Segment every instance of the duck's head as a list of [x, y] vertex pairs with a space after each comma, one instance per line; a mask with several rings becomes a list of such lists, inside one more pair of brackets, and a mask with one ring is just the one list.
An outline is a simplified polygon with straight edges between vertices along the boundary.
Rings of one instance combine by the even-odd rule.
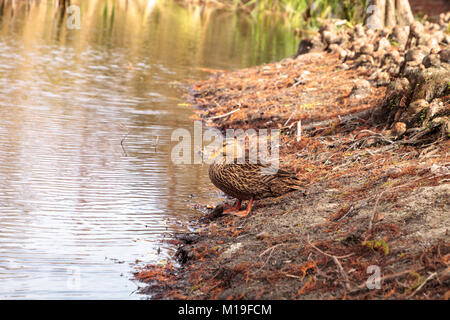
[[235, 139], [226, 139], [222, 146], [216, 149], [211, 152], [208, 158], [211, 161], [217, 162], [221, 162], [225, 161], [229, 163], [235, 162], [236, 159], [245, 159], [245, 149], [238, 140], [234, 138]]

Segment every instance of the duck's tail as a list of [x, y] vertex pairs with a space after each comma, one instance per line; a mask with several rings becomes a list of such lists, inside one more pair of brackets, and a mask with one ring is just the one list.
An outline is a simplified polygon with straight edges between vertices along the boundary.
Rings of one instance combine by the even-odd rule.
[[286, 185], [291, 189], [293, 190], [297, 190], [302, 192], [305, 197], [306, 195], [306, 191], [303, 183], [302, 182], [295, 174], [286, 172], [282, 172], [281, 175], [283, 176], [283, 180]]
[[301, 191], [302, 195], [305, 196], [307, 195], [306, 188], [305, 190], [304, 186], [303, 186], [298, 183], [294, 183], [296, 184], [291, 184], [290, 187], [291, 189]]

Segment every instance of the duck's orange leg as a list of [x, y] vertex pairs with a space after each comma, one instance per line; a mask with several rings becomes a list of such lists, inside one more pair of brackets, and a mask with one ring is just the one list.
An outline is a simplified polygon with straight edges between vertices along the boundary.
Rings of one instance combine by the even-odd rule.
[[224, 213], [227, 213], [237, 211], [239, 211], [241, 207], [241, 200], [237, 199], [237, 201], [234, 206], [230, 206], [225, 204], [225, 205], [223, 206], [228, 207], [230, 208], [226, 210], [222, 212]]
[[233, 213], [233, 215], [240, 217], [246, 217], [251, 211], [254, 199], [255, 198], [251, 198], [249, 202], [246, 210], [240, 211]]

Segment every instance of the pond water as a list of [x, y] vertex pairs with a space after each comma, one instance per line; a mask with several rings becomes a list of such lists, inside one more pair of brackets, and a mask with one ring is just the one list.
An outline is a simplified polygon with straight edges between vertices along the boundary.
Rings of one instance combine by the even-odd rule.
[[192, 111], [186, 104], [185, 94], [189, 85], [210, 75], [207, 69], [236, 69], [281, 59], [295, 53], [297, 40], [280, 24], [273, 23], [272, 19], [253, 21], [250, 17], [214, 9], [182, 7], [172, 2], [132, 1], [72, 1], [80, 10], [79, 29], [75, 28], [70, 14], [57, 8], [51, 1], [0, 1], [0, 299], [140, 299], [146, 297], [135, 293], [139, 284], [131, 279], [135, 266], [168, 261], [174, 249], [160, 241], [180, 229], [188, 219], [201, 213], [193, 209], [195, 203], [204, 203], [217, 196], [217, 192], [209, 182], [206, 165], [175, 165], [170, 161], [171, 135], [175, 128], [185, 128], [192, 132]]

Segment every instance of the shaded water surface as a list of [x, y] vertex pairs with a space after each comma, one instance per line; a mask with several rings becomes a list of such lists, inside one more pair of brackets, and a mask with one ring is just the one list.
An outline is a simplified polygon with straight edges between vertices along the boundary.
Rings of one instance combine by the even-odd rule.
[[185, 128], [192, 131], [191, 110], [185, 105], [183, 95], [190, 82], [209, 76], [203, 68], [234, 69], [280, 59], [295, 52], [295, 39], [281, 27], [220, 11], [184, 8], [172, 3], [155, 3], [148, 1], [71, 1], [81, 8], [80, 29], [67, 29], [67, 15], [61, 15], [51, 2], [37, 1], [10, 2], [0, 1], [0, 298], [72, 298], [135, 299], [143, 297], [134, 293], [138, 284], [131, 280], [131, 273], [136, 264], [163, 262], [171, 257], [171, 248], [160, 242], [190, 217], [199, 213], [193, 210], [191, 204], [211, 198], [215, 193], [208, 179], [205, 165], [177, 166], [170, 161], [171, 133], [175, 128]]

